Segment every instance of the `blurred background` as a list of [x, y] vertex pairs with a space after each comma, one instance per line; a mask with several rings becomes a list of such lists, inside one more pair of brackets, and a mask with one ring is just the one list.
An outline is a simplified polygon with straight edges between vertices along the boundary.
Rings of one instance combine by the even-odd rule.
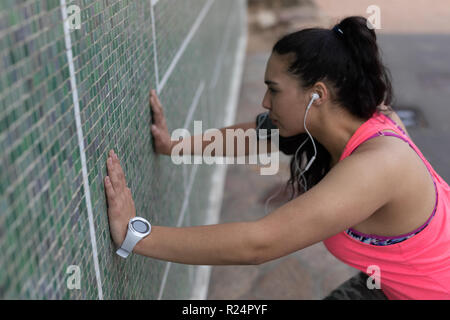
[[[393, 106], [404, 123], [414, 142], [442, 178], [450, 182], [450, 6], [447, 0], [431, 1], [382, 0], [378, 1], [354, 0], [248, 0], [248, 42], [243, 81], [236, 119], [251, 121], [260, 113], [266, 111], [260, 106], [266, 87], [263, 82], [266, 62], [276, 41], [285, 34], [309, 27], [331, 28], [342, 19], [351, 15], [358, 15], [370, 18], [374, 12], [367, 9], [374, 5], [379, 8], [381, 29], [376, 30], [378, 42], [385, 63], [391, 71], [395, 98]], [[259, 266], [213, 266], [208, 294], [208, 299], [322, 299], [332, 290], [357, 272], [330, 255], [321, 242], [293, 254]], [[252, 220], [264, 216], [264, 203], [270, 196], [275, 195], [289, 178], [289, 158], [281, 154], [280, 173], [276, 176], [259, 176], [257, 167], [233, 165], [228, 167], [220, 222], [229, 222], [244, 219]], [[269, 212], [285, 203], [288, 195], [280, 194], [270, 201]]]

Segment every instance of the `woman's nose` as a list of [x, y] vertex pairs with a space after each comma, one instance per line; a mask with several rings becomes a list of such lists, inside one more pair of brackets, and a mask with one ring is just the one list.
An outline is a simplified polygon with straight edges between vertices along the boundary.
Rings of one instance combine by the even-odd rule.
[[271, 108], [270, 103], [270, 99], [268, 99], [268, 92], [267, 90], [262, 101], [262, 107], [268, 110], [272, 109]]

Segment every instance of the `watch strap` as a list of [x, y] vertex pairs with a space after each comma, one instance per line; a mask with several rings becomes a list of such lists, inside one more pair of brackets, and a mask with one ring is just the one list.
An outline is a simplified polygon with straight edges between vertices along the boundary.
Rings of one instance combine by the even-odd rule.
[[120, 248], [116, 251], [117, 254], [123, 258], [127, 258], [128, 256], [132, 251], [135, 246], [142, 238], [133, 234], [133, 233], [128, 230], [126, 237]]

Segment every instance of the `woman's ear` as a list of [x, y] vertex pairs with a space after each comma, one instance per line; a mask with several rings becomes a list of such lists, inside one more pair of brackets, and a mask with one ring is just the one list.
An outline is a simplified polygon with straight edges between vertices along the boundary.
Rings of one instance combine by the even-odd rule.
[[320, 104], [325, 100], [328, 98], [329, 92], [326, 86], [323, 82], [317, 82], [313, 87], [312, 92], [314, 92], [318, 94], [319, 95], [319, 99], [316, 99], [315, 102], [316, 104]]

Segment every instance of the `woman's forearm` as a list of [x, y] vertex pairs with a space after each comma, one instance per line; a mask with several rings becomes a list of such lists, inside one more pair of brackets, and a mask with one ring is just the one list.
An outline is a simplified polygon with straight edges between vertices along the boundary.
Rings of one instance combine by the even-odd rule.
[[150, 235], [139, 242], [132, 252], [142, 255], [160, 260], [170, 261], [176, 263], [199, 265], [250, 265], [257, 264], [257, 246], [254, 239], [253, 222], [241, 222], [239, 223], [228, 223], [212, 225], [185, 227], [175, 227], [153, 226]]

